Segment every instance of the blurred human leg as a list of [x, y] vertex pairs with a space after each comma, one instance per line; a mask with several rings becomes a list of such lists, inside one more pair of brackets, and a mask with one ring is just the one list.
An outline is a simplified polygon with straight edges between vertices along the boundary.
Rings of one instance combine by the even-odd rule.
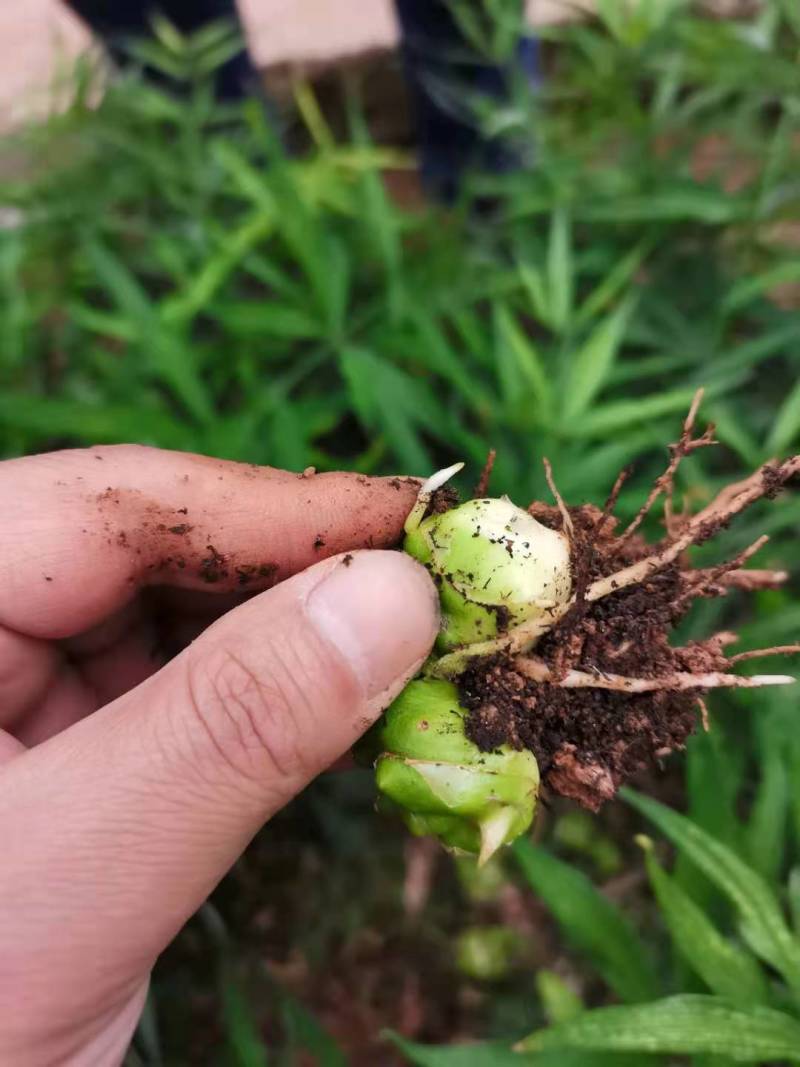
[[[84, 21], [102, 41], [115, 61], [124, 66], [129, 60], [125, 43], [132, 38], [149, 35], [150, 19], [155, 12], [161, 13], [181, 31], [189, 33], [210, 22], [225, 19], [236, 25], [240, 25], [235, 0], [139, 0], [63, 0]], [[258, 84], [257, 74], [244, 46], [238, 53], [222, 65], [217, 74], [217, 87], [220, 97], [227, 99], [237, 99], [252, 93]]]
[[538, 76], [538, 48], [535, 38], [524, 36], [518, 41], [512, 57], [504, 65], [490, 62], [464, 37], [445, 0], [394, 0], [402, 32], [402, 51], [417, 129], [422, 177], [429, 192], [448, 202], [456, 198], [463, 174], [470, 168], [497, 173], [524, 165], [524, 159], [519, 150], [503, 137], [485, 137], [470, 110], [468, 97], [477, 93], [501, 103], [511, 101], [519, 83], [534, 87]]

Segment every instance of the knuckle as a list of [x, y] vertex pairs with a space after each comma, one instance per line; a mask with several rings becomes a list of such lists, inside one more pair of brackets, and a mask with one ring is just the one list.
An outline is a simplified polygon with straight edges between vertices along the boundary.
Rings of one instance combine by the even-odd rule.
[[278, 663], [265, 678], [230, 648], [217, 648], [189, 672], [189, 701], [191, 710], [204, 738], [218, 762], [235, 776], [256, 781], [295, 779], [303, 775], [306, 769], [302, 730], [299, 723], [306, 708], [306, 699], [302, 688], [293, 679], [291, 672]]

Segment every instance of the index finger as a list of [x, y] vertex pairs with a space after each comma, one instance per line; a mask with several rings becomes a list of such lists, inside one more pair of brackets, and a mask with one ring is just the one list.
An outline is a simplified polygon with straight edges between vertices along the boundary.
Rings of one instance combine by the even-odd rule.
[[419, 485], [412, 478], [371, 478], [350, 473], [299, 474], [191, 454], [125, 445], [58, 452], [0, 462], [0, 499], [4, 501], [6, 518], [0, 529], [0, 624], [26, 634], [49, 639], [70, 637], [92, 626], [128, 601], [141, 585], [168, 584], [190, 589], [245, 590], [265, 588], [330, 555], [365, 547], [386, 548], [397, 543]]

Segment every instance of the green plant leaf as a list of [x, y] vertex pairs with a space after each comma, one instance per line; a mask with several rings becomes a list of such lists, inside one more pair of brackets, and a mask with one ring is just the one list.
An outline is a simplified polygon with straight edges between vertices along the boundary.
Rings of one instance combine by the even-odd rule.
[[624, 1001], [633, 1003], [652, 998], [658, 992], [658, 982], [649, 963], [646, 949], [626, 919], [607, 898], [603, 896], [581, 872], [525, 839], [519, 839], [512, 848], [527, 882], [555, 916], [567, 941], [586, 954], [605, 980]]
[[583, 344], [572, 357], [564, 392], [563, 417], [566, 422], [580, 419], [606, 383], [615, 360], [632, 310], [633, 301], [629, 299], [622, 302], [618, 308], [598, 324]]
[[787, 838], [788, 821], [792, 796], [792, 788], [787, 760], [787, 744], [781, 722], [782, 707], [768, 696], [763, 703], [767, 705], [756, 728], [759, 751], [760, 779], [752, 805], [744, 839], [747, 857], [753, 868], [772, 885], [777, 884], [782, 868], [788, 843]]
[[220, 235], [220, 249], [209, 258], [197, 273], [182, 290], [177, 292], [162, 305], [161, 314], [165, 322], [185, 324], [200, 312], [234, 270], [238, 267], [249, 251], [270, 234], [274, 225], [274, 213], [272, 209], [255, 211], [245, 223], [232, 233]]
[[558, 206], [552, 213], [548, 248], [547, 271], [549, 298], [548, 304], [550, 317], [549, 324], [555, 333], [563, 333], [569, 324], [573, 306], [574, 278], [572, 258], [572, 241], [570, 217], [566, 209]]
[[60, 397], [39, 397], [7, 391], [0, 394], [0, 421], [7, 427], [16, 426], [35, 434], [37, 441], [45, 443], [62, 436], [72, 437], [87, 443], [119, 443], [134, 441], [179, 449], [190, 448], [191, 432], [165, 412], [131, 405], [89, 403]]
[[759, 297], [763, 296], [783, 284], [800, 281], [800, 261], [795, 259], [788, 262], [780, 263], [772, 267], [768, 270], [751, 278], [746, 278], [733, 285], [728, 293], [721, 309], [723, 313], [730, 314], [739, 310], [747, 304]]
[[541, 356], [532, 338], [525, 333], [508, 308], [499, 302], [494, 305], [494, 322], [496, 334], [496, 365], [505, 401], [509, 405], [533, 401], [537, 418], [541, 419], [549, 410], [551, 402], [550, 385]]
[[408, 318], [412, 331], [412, 346], [413, 358], [435, 372], [456, 388], [463, 398], [479, 408], [492, 399], [486, 395], [485, 386], [475, 374], [468, 371], [465, 361], [457, 350], [450, 342], [434, 316], [423, 307], [409, 309]]
[[[324, 328], [305, 308], [295, 307], [284, 302], [226, 301], [217, 303], [207, 310], [208, 314], [237, 336], [267, 340], [274, 338], [284, 340], [315, 339], [324, 335]], [[264, 354], [269, 358], [269, 350]]]
[[800, 436], [800, 380], [798, 380], [783, 401], [778, 410], [765, 445], [766, 454], [781, 454]]
[[285, 991], [280, 991], [280, 1013], [288, 1045], [293, 1055], [291, 1062], [295, 1062], [300, 1050], [310, 1053], [317, 1067], [348, 1067], [347, 1059], [333, 1037], [325, 1031], [316, 1019], [299, 1000]]
[[220, 978], [220, 989], [222, 1005], [222, 1013], [227, 1043], [234, 1067], [268, 1067], [269, 1061], [266, 1048], [260, 1036], [253, 1012], [233, 974], [233, 968], [222, 964]]
[[551, 1024], [563, 1022], [576, 1017], [584, 1011], [584, 1004], [581, 998], [562, 977], [554, 971], [546, 969], [540, 969], [536, 975], [536, 988], [546, 1017]]
[[621, 793], [629, 803], [658, 827], [730, 900], [738, 911], [743, 938], [755, 952], [779, 971], [796, 993], [800, 993], [800, 940], [792, 934], [773, 893], [764, 880], [727, 847], [698, 827], [692, 821], [652, 799], [625, 788]]
[[442, 425], [443, 420], [434, 402], [420, 384], [399, 368], [378, 359], [368, 350], [349, 347], [343, 350], [341, 357], [342, 372], [357, 412], [367, 427], [381, 427], [403, 469], [414, 472], [424, 472], [433, 468], [432, 460], [421, 438], [420, 428], [433, 429]]
[[526, 1054], [512, 1049], [509, 1043], [498, 1042], [467, 1044], [451, 1046], [433, 1046], [420, 1044], [408, 1040], [395, 1033], [389, 1032], [385, 1035], [404, 1055], [409, 1063], [419, 1067], [529, 1067], [611, 1067], [638, 1067], [639, 1061], [627, 1056], [562, 1052]]
[[760, 1007], [742, 1008], [720, 998], [694, 995], [681, 995], [644, 1005], [607, 1007], [594, 1010], [566, 1023], [533, 1034], [516, 1046], [523, 1052], [579, 1049], [612, 1051], [635, 1051], [671, 1054], [710, 1054], [726, 1056], [738, 1063], [765, 1064], [776, 1061], [800, 1062], [800, 1023], [784, 1013]]
[[646, 422], [664, 415], [685, 412], [688, 408], [694, 395], [694, 389], [684, 388], [660, 393], [634, 400], [624, 400], [606, 404], [595, 408], [584, 415], [580, 420], [565, 426], [564, 431], [574, 438], [606, 437], [639, 423]]
[[656, 859], [649, 841], [644, 838], [645, 858], [649, 878], [661, 912], [678, 952], [707, 985], [710, 991], [743, 1006], [762, 1005], [767, 1002], [767, 989], [764, 977], [755, 960], [721, 935], [706, 914], [663, 869]]
[[613, 267], [602, 281], [589, 293], [575, 316], [576, 325], [584, 325], [593, 319], [621, 294], [625, 286], [629, 284], [650, 250], [651, 242], [646, 240], [641, 242], [623, 256]]

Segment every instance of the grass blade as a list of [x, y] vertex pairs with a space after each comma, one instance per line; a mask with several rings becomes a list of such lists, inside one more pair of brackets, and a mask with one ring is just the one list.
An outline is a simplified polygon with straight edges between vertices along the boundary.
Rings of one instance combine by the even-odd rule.
[[348, 1067], [347, 1060], [333, 1037], [325, 1031], [311, 1013], [294, 997], [283, 991], [281, 995], [281, 1017], [289, 1048], [293, 1054], [292, 1063], [297, 1062], [296, 1054], [301, 1050], [310, 1053], [317, 1067]]
[[496, 363], [506, 405], [518, 406], [527, 396], [534, 400], [538, 421], [545, 416], [551, 404], [551, 394], [550, 385], [541, 356], [532, 338], [525, 334], [508, 307], [497, 302], [494, 309], [494, 320], [497, 358]]
[[627, 1056], [562, 1052], [526, 1054], [512, 1049], [508, 1043], [481, 1043], [450, 1046], [428, 1046], [410, 1041], [395, 1033], [389, 1032], [386, 1036], [404, 1055], [409, 1063], [419, 1067], [530, 1067], [604, 1067], [637, 1067], [640, 1061]]
[[586, 954], [614, 991], [626, 1002], [635, 1003], [657, 995], [658, 983], [648, 961], [645, 947], [621, 913], [596, 889], [584, 874], [527, 840], [519, 840], [514, 847], [514, 853], [528, 883], [554, 914], [567, 940], [575, 947]]
[[595, 398], [605, 386], [619, 350], [632, 309], [633, 302], [628, 298], [616, 310], [598, 324], [578, 351], [573, 355], [564, 394], [563, 417], [568, 422], [581, 418], [589, 408]]
[[703, 980], [710, 991], [743, 1006], [767, 1003], [767, 990], [765, 980], [755, 960], [721, 935], [705, 913], [663, 869], [656, 859], [649, 839], [640, 838], [639, 842], [645, 849], [645, 860], [651, 885], [660, 909], [678, 952], [687, 963]]
[[680, 995], [645, 1005], [604, 1007], [587, 1013], [571, 1021], [531, 1035], [517, 1046], [523, 1051], [536, 1051], [580, 1049], [611, 1051], [635, 1051], [671, 1054], [710, 1054], [726, 1056], [738, 1063], [765, 1064], [776, 1061], [800, 1062], [800, 1023], [784, 1013], [760, 1007], [741, 1008], [721, 998], [693, 995]]
[[800, 994], [800, 941], [791, 932], [775, 897], [767, 883], [731, 850], [701, 829], [690, 820], [656, 801], [625, 788], [622, 794], [629, 803], [659, 828], [729, 899], [738, 910], [742, 935], [753, 951], [783, 974], [787, 983]]
[[567, 329], [573, 310], [574, 276], [572, 257], [572, 238], [570, 217], [565, 208], [559, 207], [553, 210], [548, 248], [547, 271], [549, 298], [549, 324], [555, 333], [562, 333]]
[[765, 450], [767, 454], [778, 454], [784, 452], [797, 438], [800, 433], [800, 380], [798, 380], [779, 408], [775, 421], [767, 439]]
[[231, 967], [223, 965], [220, 986], [223, 1019], [229, 1051], [234, 1067], [268, 1067], [269, 1059], [255, 1020], [254, 1015], [238, 983], [233, 976]]
[[606, 404], [585, 414], [581, 420], [568, 427], [569, 436], [576, 438], [610, 437], [615, 433], [636, 424], [649, 421], [666, 414], [685, 413], [694, 395], [695, 390], [691, 388], [683, 388], [642, 397], [637, 400], [624, 400]]
[[651, 241], [642, 241], [625, 255], [587, 297], [575, 317], [576, 325], [583, 325], [589, 322], [604, 310], [621, 292], [626, 285], [630, 283], [651, 248]]

